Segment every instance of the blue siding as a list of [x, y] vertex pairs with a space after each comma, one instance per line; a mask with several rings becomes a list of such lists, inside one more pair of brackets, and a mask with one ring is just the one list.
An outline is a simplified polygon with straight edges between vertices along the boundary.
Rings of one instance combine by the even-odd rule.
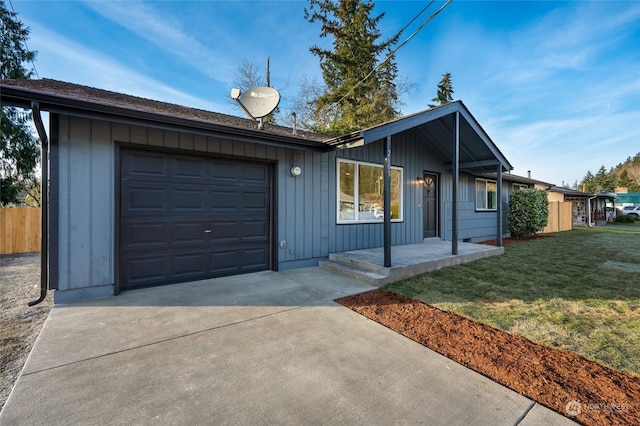
[[[114, 242], [116, 214], [115, 207], [115, 173], [117, 165], [113, 146], [115, 142], [179, 149], [187, 153], [205, 153], [271, 161], [275, 163], [274, 186], [276, 201], [275, 217], [276, 231], [274, 238], [279, 269], [315, 264], [333, 252], [378, 247], [383, 246], [383, 224], [336, 224], [337, 180], [336, 166], [339, 158], [349, 159], [377, 164], [383, 164], [383, 141], [352, 149], [317, 153], [157, 129], [61, 115], [60, 122], [58, 171], [60, 194], [59, 229], [58, 253], [59, 287], [61, 291], [112, 286], [115, 278]], [[422, 242], [422, 186], [415, 180], [426, 171], [440, 175], [440, 236], [445, 239], [451, 239], [451, 204], [452, 178], [442, 154], [434, 150], [427, 139], [400, 134], [393, 138], [391, 164], [403, 168], [403, 222], [392, 223], [392, 244], [397, 245]], [[459, 180], [460, 238], [476, 240], [495, 238], [496, 212], [475, 212], [474, 176], [462, 173]], [[300, 166], [303, 172], [298, 178], [290, 175], [292, 165]], [[505, 218], [509, 191], [504, 191]], [[286, 248], [279, 248], [279, 241], [286, 242]]]
[[[404, 220], [400, 223], [392, 223], [392, 245], [417, 243], [423, 240], [422, 186], [416, 181], [425, 171], [439, 174], [439, 191], [440, 201], [439, 222], [441, 239], [450, 240], [452, 233], [452, 175], [441, 153], [435, 151], [426, 139], [421, 140], [400, 134], [393, 138], [391, 164], [403, 168], [404, 188]], [[336, 225], [336, 163], [338, 158], [342, 158], [379, 164], [383, 164], [383, 140], [366, 146], [348, 150], [339, 150], [329, 155], [330, 163], [330, 177], [334, 181], [329, 187], [330, 211], [328, 216], [331, 222], [329, 252], [336, 252], [367, 248], [383, 246], [383, 224], [358, 224]], [[496, 238], [497, 217], [495, 212], [476, 212], [475, 207], [475, 176], [461, 172], [459, 179], [458, 195], [459, 199], [459, 238], [480, 241]], [[508, 198], [507, 192], [503, 190], [503, 214], [505, 218]], [[506, 219], [504, 221], [504, 227], [506, 231]]]

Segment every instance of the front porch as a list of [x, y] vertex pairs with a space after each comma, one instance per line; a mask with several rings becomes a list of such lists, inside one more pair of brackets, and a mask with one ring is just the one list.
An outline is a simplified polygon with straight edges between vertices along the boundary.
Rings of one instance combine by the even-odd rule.
[[458, 255], [451, 254], [451, 242], [438, 239], [427, 239], [423, 243], [395, 246], [391, 246], [391, 251], [393, 262], [391, 267], [384, 267], [384, 247], [370, 249], [358, 250], [330, 254], [328, 260], [319, 262], [321, 268], [355, 278], [379, 287], [449, 266], [467, 263], [483, 258], [503, 254], [505, 248], [481, 244], [458, 242]]

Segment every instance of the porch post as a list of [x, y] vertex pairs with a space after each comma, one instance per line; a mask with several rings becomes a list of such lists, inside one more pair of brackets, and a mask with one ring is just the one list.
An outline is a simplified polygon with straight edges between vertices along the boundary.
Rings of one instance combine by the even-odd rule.
[[452, 182], [452, 255], [458, 255], [458, 190], [459, 168], [459, 111], [456, 111], [454, 118], [454, 138]]
[[385, 141], [384, 162], [383, 184], [384, 186], [384, 211], [383, 215], [384, 223], [384, 267], [391, 267], [391, 176], [391, 136], [387, 136]]
[[497, 247], [501, 247], [503, 243], [503, 239], [502, 228], [503, 224], [502, 215], [503, 211], [502, 194], [502, 166], [500, 163], [497, 168], [497, 204]]

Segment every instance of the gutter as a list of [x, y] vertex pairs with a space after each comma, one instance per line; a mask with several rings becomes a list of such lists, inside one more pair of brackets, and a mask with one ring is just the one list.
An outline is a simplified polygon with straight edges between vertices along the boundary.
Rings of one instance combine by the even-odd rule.
[[31, 105], [33, 120], [37, 130], [41, 143], [41, 168], [42, 172], [41, 185], [41, 269], [40, 296], [38, 299], [28, 302], [28, 306], [34, 306], [42, 302], [45, 298], [47, 294], [48, 278], [48, 185], [49, 181], [48, 176], [48, 153], [49, 147], [47, 135], [44, 126], [41, 115], [39, 102], [32, 101]]

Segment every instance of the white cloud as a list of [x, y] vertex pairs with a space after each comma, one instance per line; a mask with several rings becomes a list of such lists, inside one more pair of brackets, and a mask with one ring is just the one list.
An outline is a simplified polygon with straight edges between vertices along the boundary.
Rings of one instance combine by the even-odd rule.
[[549, 120], [532, 122], [525, 125], [493, 129], [492, 136], [521, 175], [523, 170], [536, 170], [536, 178], [553, 182], [559, 184], [563, 181], [572, 183], [576, 179], [582, 178], [588, 169], [593, 171], [603, 165], [608, 168], [625, 160], [627, 156], [640, 152], [640, 111], [631, 111], [623, 113], [611, 114], [603, 113], [562, 120]]
[[30, 44], [34, 50], [38, 50], [38, 67], [43, 78], [50, 78], [156, 100], [168, 102], [220, 112], [226, 110], [228, 106], [207, 101], [150, 78], [94, 50], [81, 45], [47, 29], [38, 25], [31, 24], [32, 30]]
[[[161, 14], [154, 5], [133, 1], [87, 1], [86, 4], [107, 19], [118, 25], [123, 27], [134, 33], [139, 37], [176, 56], [184, 63], [219, 81], [227, 81], [231, 64], [226, 63], [222, 53], [210, 48], [201, 42], [199, 37], [191, 35], [198, 33], [192, 28], [188, 29], [189, 33], [183, 29], [180, 21], [169, 14]], [[216, 31], [215, 26], [211, 26], [210, 31]], [[211, 37], [210, 33], [206, 34]]]

